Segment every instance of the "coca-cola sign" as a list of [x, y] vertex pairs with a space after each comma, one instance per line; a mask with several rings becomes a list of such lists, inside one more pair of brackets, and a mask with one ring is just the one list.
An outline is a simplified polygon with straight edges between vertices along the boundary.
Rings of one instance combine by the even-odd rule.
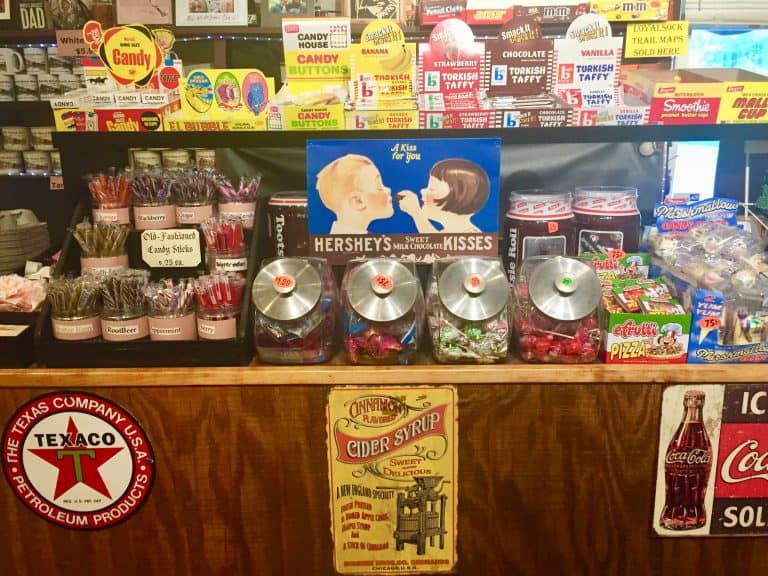
[[711, 463], [711, 455], [708, 451], [701, 449], [692, 449], [689, 451], [671, 452], [666, 455], [665, 460], [665, 464], [683, 464], [687, 465], [706, 464]]
[[663, 397], [657, 481], [653, 526], [657, 534], [665, 536], [747, 535], [768, 535], [768, 384], [724, 384], [699, 386], [679, 385], [666, 387]]

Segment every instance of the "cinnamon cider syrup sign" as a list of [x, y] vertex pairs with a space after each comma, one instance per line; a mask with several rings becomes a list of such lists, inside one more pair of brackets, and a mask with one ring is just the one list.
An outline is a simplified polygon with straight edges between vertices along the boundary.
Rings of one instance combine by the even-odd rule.
[[[657, 474], [656, 504], [654, 514], [654, 529], [662, 536], [723, 535], [768, 535], [768, 384], [729, 384], [702, 386], [672, 386], [664, 391], [660, 453]], [[704, 393], [703, 422], [711, 447], [711, 451], [694, 437], [673, 447], [676, 438], [685, 436], [685, 431], [679, 434], [680, 427], [684, 425], [683, 406], [685, 392], [695, 389]], [[682, 512], [676, 517], [677, 525], [671, 529], [663, 526], [661, 520], [676, 508]], [[697, 507], [697, 490], [702, 492], [701, 520], [694, 522], [689, 511]], [[711, 470], [705, 479], [699, 471], [707, 469]]]
[[330, 390], [328, 406], [329, 470], [335, 569], [342, 574], [406, 574], [451, 572], [456, 563], [457, 445], [456, 390], [450, 387], [381, 388], [373, 387], [341, 387]]
[[59, 526], [83, 530], [93, 530], [107, 528], [127, 519], [139, 509], [149, 495], [154, 477], [154, 460], [150, 443], [140, 426], [124, 409], [105, 399], [89, 393], [75, 392], [57, 392], [39, 397], [22, 406], [8, 422], [2, 440], [3, 469], [13, 491], [35, 514]]
[[121, 85], [135, 85], [139, 87], [148, 85], [155, 72], [163, 63], [163, 51], [170, 48], [165, 40], [171, 34], [164, 29], [159, 37], [156, 32], [140, 24], [115, 27], [103, 31], [99, 22], [90, 21], [83, 27], [83, 36], [91, 51], [98, 55], [104, 65], [116, 82]]

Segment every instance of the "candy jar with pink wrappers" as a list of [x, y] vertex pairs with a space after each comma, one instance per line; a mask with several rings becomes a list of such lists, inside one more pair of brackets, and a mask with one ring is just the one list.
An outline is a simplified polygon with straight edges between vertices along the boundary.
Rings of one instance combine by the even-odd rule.
[[132, 189], [131, 184], [131, 173], [123, 170], [110, 169], [107, 173], [101, 172], [86, 177], [94, 206], [92, 212], [93, 222], [101, 222], [114, 223], [125, 225], [130, 225], [130, 206]]
[[440, 362], [491, 363], [503, 361], [507, 357], [510, 335], [509, 314], [510, 292], [509, 283], [501, 262], [495, 258], [466, 257], [441, 259], [435, 262], [427, 292], [427, 321], [432, 339], [434, 358]]
[[134, 171], [132, 179], [132, 203], [134, 218], [134, 225], [137, 230], [162, 229], [172, 228], [176, 226], [176, 208], [172, 198], [170, 181], [165, 178], [162, 170], [155, 169], [143, 171]]
[[332, 356], [337, 313], [338, 309], [336, 288], [331, 270], [326, 260], [317, 258], [280, 258], [265, 261], [253, 283], [252, 294], [255, 311], [255, 336], [256, 348], [260, 359], [266, 362], [285, 364], [308, 364], [324, 362]]
[[51, 308], [51, 322], [53, 337], [58, 340], [78, 341], [96, 338], [101, 335], [100, 319], [101, 303], [101, 278], [94, 276], [87, 275], [74, 278], [53, 278], [49, 280], [46, 288], [48, 300]]
[[345, 346], [349, 360], [353, 364], [407, 364], [413, 360], [418, 350], [424, 318], [424, 304], [422, 288], [413, 261], [379, 258], [368, 260], [358, 259], [348, 262], [342, 282], [344, 336]]
[[597, 309], [601, 296], [601, 284], [596, 274], [590, 266], [576, 259], [561, 257], [534, 257], [524, 260], [514, 289], [515, 303], [514, 317], [518, 348], [522, 359], [531, 362], [554, 363], [593, 363], [597, 357], [600, 337]]
[[200, 225], [206, 245], [206, 261], [209, 272], [235, 272], [245, 274], [248, 264], [248, 252], [242, 219], [235, 217], [221, 216], [207, 219]]
[[198, 277], [195, 286], [197, 305], [197, 321], [198, 337], [203, 340], [228, 340], [236, 338], [239, 323], [241, 302], [245, 284], [245, 280], [240, 274], [234, 273], [215, 272], [208, 275]]
[[145, 290], [149, 280], [149, 272], [145, 270], [130, 269], [110, 274], [104, 278], [100, 288], [102, 305], [101, 314], [101, 330], [103, 339], [108, 341], [121, 342], [141, 339], [149, 336], [148, 309]]
[[236, 188], [230, 179], [222, 177], [217, 180], [218, 194], [218, 212], [221, 217], [235, 217], [241, 219], [246, 229], [252, 229], [255, 215], [257, 195], [261, 181], [261, 174], [257, 172], [254, 176], [242, 175]]
[[178, 225], [185, 226], [195, 226], [214, 215], [214, 206], [217, 195], [217, 190], [216, 182], [219, 176], [216, 172], [193, 169], [173, 173], [170, 177], [171, 193], [176, 203], [176, 220]]

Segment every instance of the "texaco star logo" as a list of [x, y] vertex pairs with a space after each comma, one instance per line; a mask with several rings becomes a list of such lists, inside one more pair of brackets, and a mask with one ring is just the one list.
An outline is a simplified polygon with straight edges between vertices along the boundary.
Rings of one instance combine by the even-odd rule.
[[70, 528], [91, 530], [106, 528], [126, 519], [140, 507], [149, 495], [154, 475], [154, 461], [149, 441], [136, 421], [120, 407], [94, 394], [78, 392], [58, 392], [37, 398], [20, 408], [7, 425], [2, 440], [3, 468], [12, 488], [19, 498], [38, 515], [56, 524]]

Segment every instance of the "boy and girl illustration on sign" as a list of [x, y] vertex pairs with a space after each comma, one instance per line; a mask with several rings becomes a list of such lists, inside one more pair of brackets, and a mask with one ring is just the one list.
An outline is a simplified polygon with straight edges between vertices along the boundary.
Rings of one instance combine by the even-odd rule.
[[394, 194], [391, 188], [386, 185], [379, 169], [369, 157], [358, 153], [348, 153], [325, 164], [317, 173], [314, 184], [322, 204], [336, 216], [326, 234], [369, 234], [369, 227], [373, 221], [390, 219], [395, 215], [394, 202], [398, 203], [400, 210], [411, 218], [418, 233], [476, 233], [482, 231], [472, 220], [473, 216], [484, 207], [491, 193], [491, 182], [485, 169], [478, 163], [462, 158], [443, 158], [434, 163], [429, 172], [428, 181], [418, 194], [412, 190], [404, 189]]

